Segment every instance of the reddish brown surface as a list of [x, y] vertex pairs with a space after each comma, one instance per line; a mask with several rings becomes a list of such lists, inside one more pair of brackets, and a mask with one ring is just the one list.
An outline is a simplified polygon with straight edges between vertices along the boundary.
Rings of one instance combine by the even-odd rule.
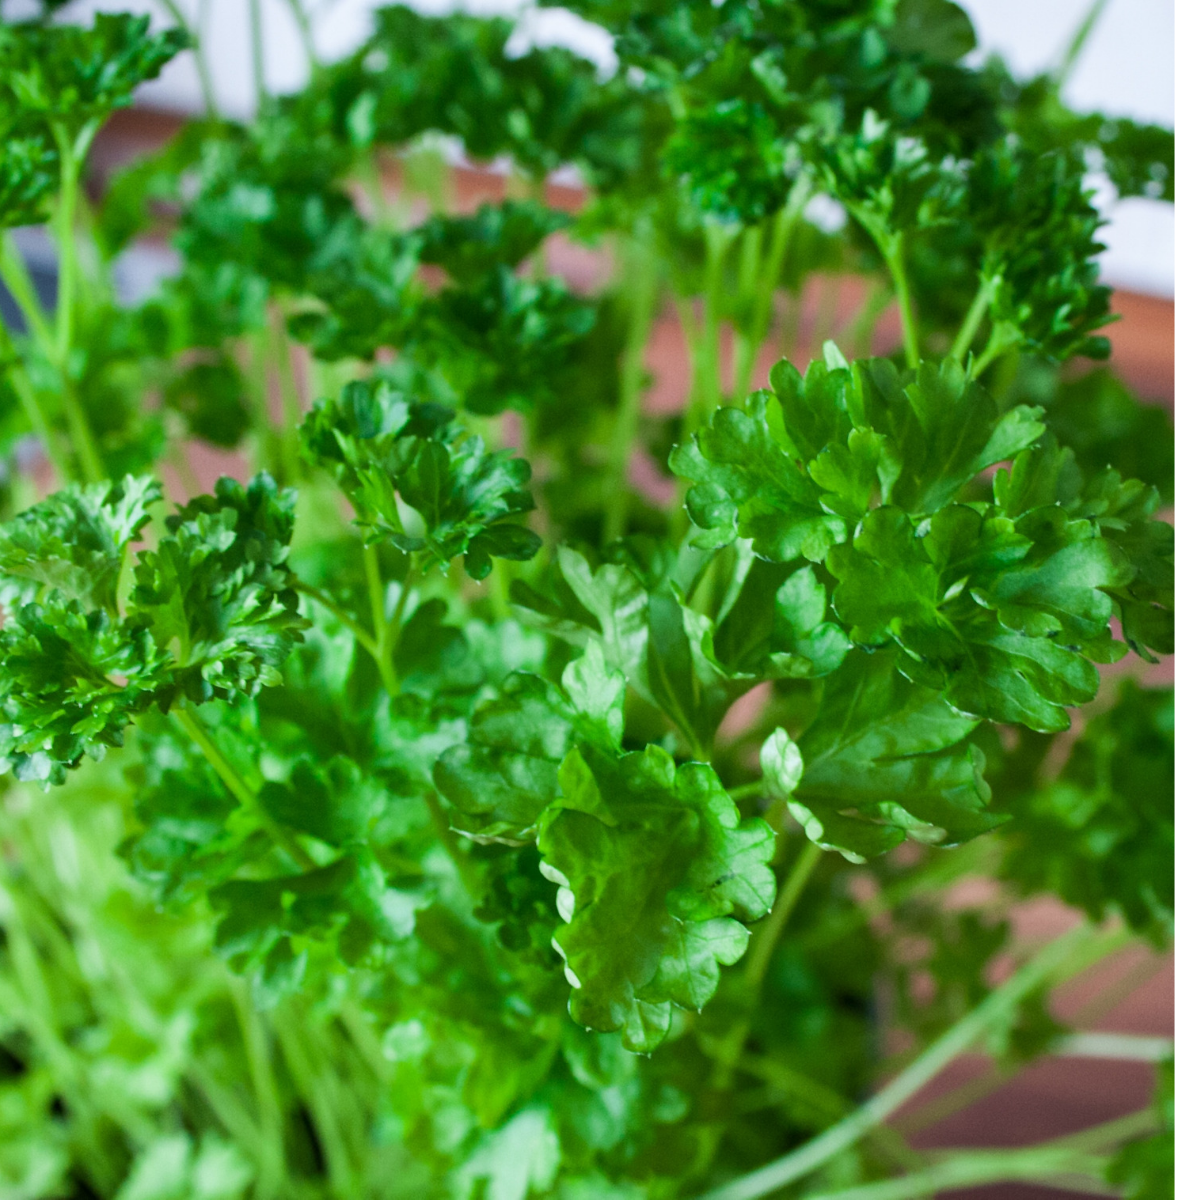
[[[1032, 1066], [976, 1102], [922, 1130], [909, 1129], [914, 1118], [928, 1103], [989, 1072], [988, 1059], [965, 1055], [899, 1113], [895, 1122], [920, 1147], [1015, 1146], [1070, 1133], [1143, 1107], [1150, 1096], [1153, 1072], [1147, 1064], [1090, 1059], [1049, 1059]], [[1173, 1032], [1173, 977], [1171, 960], [1138, 948], [1113, 957], [1055, 998], [1056, 1015], [1073, 1028], [1166, 1036]], [[1122, 319], [1104, 331], [1112, 339], [1115, 369], [1147, 399], [1174, 406], [1174, 307], [1171, 301], [1117, 291], [1112, 306]], [[865, 282], [854, 278], [815, 279], [805, 293], [799, 312], [791, 317], [780, 307], [775, 332], [757, 362], [752, 384], [761, 385], [782, 347], [800, 363], [827, 337], [844, 338], [864, 295]], [[654, 412], [678, 411], [685, 404], [691, 380], [686, 349], [677, 315], [667, 312], [655, 327], [645, 360], [655, 379], [645, 405]], [[102, 174], [159, 144], [178, 126], [177, 118], [138, 111], [118, 114], [97, 144], [93, 164]], [[588, 291], [603, 283], [612, 267], [605, 255], [555, 237], [548, 251], [548, 267], [575, 287]], [[468, 211], [485, 200], [499, 201], [505, 194], [505, 177], [490, 171], [462, 169], [455, 172], [455, 208]], [[1019, 906], [1012, 914], [1019, 933], [1040, 939], [1061, 931], [1073, 918], [1054, 901], [1041, 900]], [[1063, 1191], [1023, 1185], [1000, 1185], [945, 1194], [968, 1200], [1056, 1200]], [[196, 446], [190, 458], [199, 483], [208, 488], [221, 472], [245, 475], [237, 457]], [[899, 322], [893, 309], [880, 320], [872, 350], [889, 351], [899, 342]], [[662, 499], [670, 495], [671, 483], [658, 477], [647, 458], [637, 468], [637, 485]], [[584, 198], [579, 189], [550, 186], [547, 199], [557, 206], [576, 210]]]

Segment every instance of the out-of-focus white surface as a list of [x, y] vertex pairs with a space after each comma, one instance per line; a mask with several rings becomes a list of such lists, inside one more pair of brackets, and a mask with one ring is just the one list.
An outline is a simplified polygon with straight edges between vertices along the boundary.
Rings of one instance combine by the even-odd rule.
[[[1109, 0], [1068, 82], [1065, 96], [1077, 108], [1174, 126], [1174, 10], [1172, 0]], [[975, 21], [981, 54], [999, 52], [1019, 76], [1027, 76], [1055, 65], [1092, 0], [959, 0]], [[1102, 235], [1109, 248], [1101, 261], [1107, 280], [1115, 285], [1169, 297], [1174, 292], [1174, 208], [1166, 203], [1140, 199], [1117, 202], [1102, 195], [1104, 209], [1111, 222]], [[253, 109], [249, 0], [209, 0], [206, 45], [214, 86], [221, 108], [232, 116], [247, 116]], [[515, 53], [532, 44], [564, 43], [607, 67], [613, 61], [609, 35], [561, 8], [527, 11], [512, 42]], [[272, 91], [291, 91], [304, 83], [306, 70], [303, 48], [285, 0], [263, 0], [267, 83]], [[314, 33], [320, 56], [332, 58], [348, 52], [366, 36], [377, 0], [301, 0], [314, 15]], [[141, 93], [145, 102], [172, 109], [195, 110], [202, 104], [199, 83], [191, 56], [182, 56]], [[480, 15], [519, 12], [522, 0], [412, 0], [412, 7], [431, 14], [463, 9]], [[96, 9], [152, 12], [161, 20], [163, 9], [153, 0], [88, 0], [72, 9], [81, 17]], [[177, 0], [185, 13], [196, 13], [199, 0]]]

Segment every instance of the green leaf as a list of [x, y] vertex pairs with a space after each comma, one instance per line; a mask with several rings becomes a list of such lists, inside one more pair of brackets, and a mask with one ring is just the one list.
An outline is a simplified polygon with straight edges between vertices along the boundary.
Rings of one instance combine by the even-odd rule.
[[55, 590], [68, 600], [78, 600], [86, 611], [99, 607], [116, 616], [118, 579], [128, 545], [135, 540], [150, 519], [150, 506], [162, 498], [162, 487], [154, 478], [126, 476], [120, 483], [68, 486], [0, 526], [0, 594], [6, 603], [28, 602]]
[[899, 668], [912, 679], [946, 689], [949, 701], [965, 712], [1044, 730], [1065, 729], [1070, 722], [1065, 709], [1093, 698], [1099, 679], [1086, 654], [1111, 660], [1107, 628], [1114, 607], [1106, 590], [1127, 584], [1132, 573], [1125, 556], [1105, 539], [1091, 522], [1070, 519], [1062, 508], [1035, 509], [1017, 522], [955, 504], [918, 526], [896, 508], [874, 509], [862, 523], [851, 546], [837, 547], [826, 565], [839, 581], [833, 603], [856, 643], [867, 646], [898, 645], [906, 652]]
[[1040, 410], [1018, 405], [1001, 415], [993, 398], [949, 358], [939, 365], [923, 362], [914, 379], [905, 379], [889, 360], [876, 359], [855, 367], [861, 398], [863, 424], [887, 437], [899, 467], [896, 479], [886, 491], [885, 500], [912, 513], [931, 513], [952, 501], [964, 485], [988, 467], [1011, 458], [1037, 441], [1044, 431]]
[[709, 549], [724, 546], [739, 536], [752, 541], [756, 555], [775, 561], [788, 561], [801, 557], [820, 562], [830, 547], [846, 537], [845, 521], [823, 510], [818, 489], [777, 442], [768, 419], [768, 394], [760, 392], [749, 398], [745, 409], [719, 408], [710, 425], [698, 433], [693, 442], [676, 448], [670, 458], [671, 471], [696, 485], [687, 494], [688, 513], [701, 532], [695, 536], [695, 544]]
[[645, 751], [612, 758], [589, 748], [573, 749], [560, 770], [561, 799], [542, 818], [537, 839], [546, 874], [559, 885], [559, 910], [565, 922], [555, 937], [572, 986], [571, 1015], [583, 1026], [603, 1031], [621, 1030], [626, 1047], [643, 1052], [654, 1049], [669, 1032], [672, 1005], [698, 1012], [712, 997], [718, 984], [719, 965], [735, 963], [745, 950], [749, 934], [742, 923], [764, 916], [774, 902], [775, 882], [770, 867], [775, 835], [762, 820], [739, 821], [738, 812], [710, 766], [693, 762], [678, 768], [662, 750], [651, 746]]
[[336, 756], [318, 764], [303, 760], [296, 764], [286, 782], [268, 781], [259, 792], [259, 801], [266, 812], [278, 823], [340, 848], [365, 838], [371, 822], [384, 809], [385, 797], [382, 788], [364, 775], [358, 765], [345, 756]]
[[979, 722], [953, 708], [938, 693], [898, 677], [893, 655], [856, 653], [825, 684], [819, 715], [798, 741], [805, 769], [788, 807], [812, 840], [857, 862], [884, 852], [908, 838], [937, 845], [954, 845], [992, 829], [1006, 819], [984, 810], [990, 793], [982, 775], [983, 755], [965, 740]]
[[624, 677], [606, 664], [598, 643], [590, 640], [583, 655], [566, 666], [561, 690], [536, 675], [515, 672], [505, 680], [499, 697], [483, 702], [473, 714], [467, 742], [443, 752], [434, 770], [435, 784], [457, 810], [456, 824], [475, 841], [520, 844], [532, 840], [536, 822], [558, 795], [558, 768], [572, 745], [587, 744], [612, 751], [619, 750], [623, 731]]
[[949, 0], [901, 0], [895, 10], [894, 23], [887, 31], [887, 38], [895, 48], [907, 53], [919, 54], [935, 60], [954, 62], [970, 53], [976, 47], [976, 37], [970, 18], [959, 5]]
[[1114, 704], [1090, 717], [1063, 764], [1046, 779], [1004, 783], [1006, 773], [997, 769], [997, 807], [1015, 818], [1004, 831], [1005, 856], [1000, 872], [1027, 893], [1050, 890], [1097, 921], [1115, 907], [1129, 926], [1163, 944], [1171, 935], [1174, 905], [1174, 696], [1170, 690], [1142, 688], [1126, 679]]
[[25, 113], [0, 111], [0, 229], [40, 223], [46, 217], [46, 208], [59, 183], [59, 167], [57, 154], [47, 133], [28, 128], [31, 123]]
[[170, 532], [154, 550], [139, 554], [129, 620], [148, 629], [160, 649], [170, 650], [179, 666], [179, 686], [190, 699], [228, 698], [239, 692], [251, 694], [280, 682], [282, 663], [309, 623], [298, 614], [298, 596], [288, 583], [287, 555], [293, 526], [294, 491], [279, 492], [271, 476], [260, 472], [245, 489], [227, 476], [218, 480], [214, 494], [192, 500], [166, 521]]
[[490, 574], [493, 556], [526, 561], [540, 548], [540, 538], [523, 527], [508, 523], [506, 519], [530, 510], [534, 504], [527, 488], [531, 470], [524, 460], [485, 451], [481, 437], [466, 437], [450, 423], [451, 413], [437, 405], [409, 400], [390, 383], [355, 381], [345, 387], [337, 401], [319, 402], [301, 426], [301, 437], [311, 459], [330, 468], [352, 504], [369, 543], [387, 538], [401, 550], [425, 555], [444, 566], [461, 554], [471, 578], [481, 579]]
[[123, 745], [124, 731], [133, 716], [149, 707], [170, 686], [169, 659], [145, 632], [130, 628], [101, 609], [86, 611], [77, 600], [68, 600], [59, 592], [54, 592], [41, 604], [24, 604], [11, 611], [0, 634], [0, 754], [0, 770], [12, 770], [18, 779], [36, 781], [47, 786], [64, 782], [66, 769], [77, 767], [85, 756], [101, 759], [108, 748]]
[[466, 282], [485, 276], [502, 266], [514, 268], [531, 255], [548, 235], [567, 226], [571, 221], [567, 215], [535, 202], [506, 200], [500, 205], [484, 204], [468, 217], [433, 216], [419, 227], [420, 255], [423, 262], [441, 266], [455, 279]]
[[45, 121], [50, 127], [63, 126], [71, 139], [84, 125], [102, 119], [114, 110], [129, 104], [136, 86], [157, 76], [164, 65], [188, 43], [185, 32], [175, 28], [153, 36], [149, 32], [150, 18], [126, 13], [110, 14], [97, 14], [90, 29], [75, 25], [21, 23], [0, 25], [0, 80], [22, 108]]
[[248, 431], [251, 423], [245, 383], [241, 373], [230, 358], [222, 356], [212, 361], [195, 362], [174, 376], [163, 389], [163, 404], [183, 416], [190, 434], [219, 447], [228, 448], [237, 447]]

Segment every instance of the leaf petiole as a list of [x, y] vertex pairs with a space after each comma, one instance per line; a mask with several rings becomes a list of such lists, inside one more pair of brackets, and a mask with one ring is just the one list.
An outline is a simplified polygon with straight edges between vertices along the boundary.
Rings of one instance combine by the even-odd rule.
[[263, 808], [256, 793], [220, 749], [185, 701], [183, 705], [172, 709], [171, 716], [193, 741], [233, 796], [258, 819], [272, 840], [303, 870], [315, 870], [319, 866], [292, 833], [272, 818]]
[[[1003, 1018], [1007, 1016], [1020, 1001], [1054, 976], [1066, 961], [1102, 936], [1085, 923], [1050, 943], [937, 1040], [880, 1091], [856, 1111], [809, 1142], [769, 1164], [702, 1195], [698, 1200], [757, 1200], [808, 1175], [856, 1143], [870, 1130], [881, 1123]], [[921, 1191], [899, 1194], [895, 1200], [902, 1200], [905, 1195], [920, 1196]]]

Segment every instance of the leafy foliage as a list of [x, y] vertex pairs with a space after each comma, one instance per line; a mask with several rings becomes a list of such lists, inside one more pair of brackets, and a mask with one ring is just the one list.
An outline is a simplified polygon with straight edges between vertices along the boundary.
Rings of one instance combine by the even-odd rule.
[[329, 464], [353, 505], [368, 542], [389, 538], [398, 548], [444, 565], [461, 554], [471, 577], [483, 580], [492, 570], [492, 557], [523, 560], [534, 556], [541, 540], [527, 529], [504, 520], [532, 508], [532, 499], [525, 488], [531, 471], [524, 461], [485, 451], [479, 436], [463, 438], [451, 423], [453, 413], [428, 403], [413, 403], [384, 379], [373, 386], [360, 380], [347, 385], [337, 403], [326, 402], [316, 407], [302, 430], [306, 446], [315, 461]]
[[[46, 221], [60, 264], [56, 295], [42, 296], [7, 234], [0, 273], [22, 320], [0, 339], [0, 1193], [24, 1196], [654, 1200], [753, 1186], [759, 1168], [820, 1158], [816, 1190], [869, 1189], [915, 1160], [895, 1130], [861, 1131], [886, 1021], [925, 1053], [961, 1022], [1005, 1065], [1037, 1058], [1061, 1037], [1041, 971], [1003, 1014], [984, 1007], [998, 966], [1027, 948], [995, 908], [946, 904], [945, 887], [965, 875], [990, 877], [1001, 899], [1050, 891], [1094, 922], [1115, 918], [1157, 947], [1171, 937], [1171, 693], [1101, 676], [1130, 649], [1151, 662], [1174, 645], [1171, 424], [1107, 372], [1063, 365], [1107, 353], [1093, 171], [1127, 195], [1173, 195], [1172, 134], [1064, 105], [1059, 74], [1019, 81], [997, 60], [977, 64], [972, 22], [952, 0], [818, 0], [804, 4], [575, 0], [569, 9], [607, 29], [615, 57], [605, 68], [544, 40], [532, 21], [380, 8], [365, 42], [241, 123], [210, 114], [106, 181], [84, 167], [92, 138], [187, 39], [127, 15], [62, 25], [52, 1], [0, 26], [0, 226]], [[803, 371], [791, 363], [814, 274], [860, 276], [863, 306]], [[1109, 1181], [1139, 1196], [1168, 1188], [1171, 1123], [1164, 1091], [1152, 1135], [1117, 1152]], [[180, 267], [136, 305], [124, 302], [119, 257], [146, 234], [171, 238]], [[476, 160], [506, 160], [505, 197], [460, 208], [445, 138]], [[679, 412], [662, 362], [676, 312], [691, 380]], [[1104, 1160], [1058, 1146], [1053, 1170], [1100, 1181]], [[757, 393], [750, 385], [776, 318], [785, 354]], [[201, 440], [237, 464], [204, 496]], [[589, 184], [581, 210], [558, 212], [563, 167]], [[895, 301], [903, 345], [892, 353], [880, 317]]]
[[1130, 926], [1164, 940], [1170, 933], [1174, 901], [1173, 757], [1174, 737], [1173, 693], [1159, 689], [1144, 689], [1127, 680], [1113, 705], [1092, 717], [1059, 769], [1043, 779], [1049, 747], [1044, 740], [1029, 740], [1012, 753], [1016, 761], [1009, 765], [1001, 755], [996, 774], [1000, 806], [1015, 818], [1006, 831], [1006, 849], [1002, 872], [1026, 891], [1049, 890], [1098, 919], [1111, 907], [1118, 909]]
[[27, 23], [0, 25], [0, 67], [5, 83], [5, 92], [26, 112], [44, 122], [51, 131], [62, 130], [65, 141], [71, 142], [85, 126], [130, 103], [135, 86], [158, 75], [163, 65], [185, 46], [187, 38], [180, 29], [149, 36], [149, 17], [97, 13], [91, 30], [72, 25]]

